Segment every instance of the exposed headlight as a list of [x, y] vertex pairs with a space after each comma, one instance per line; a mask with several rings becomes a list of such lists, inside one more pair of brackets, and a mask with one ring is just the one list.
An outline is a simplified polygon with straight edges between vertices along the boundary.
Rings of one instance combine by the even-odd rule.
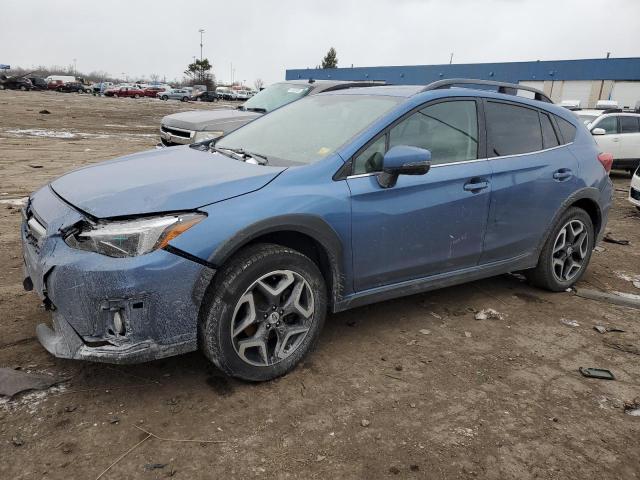
[[194, 141], [195, 143], [207, 140], [215, 139], [223, 135], [225, 133], [221, 131], [202, 131], [200, 132], [196, 132], [194, 137]]
[[65, 238], [65, 242], [73, 248], [94, 252], [112, 257], [131, 257], [145, 254], [164, 247], [172, 240], [205, 218], [206, 214], [198, 213], [187, 213], [123, 221], [114, 221], [88, 226], [79, 232], [73, 233]]

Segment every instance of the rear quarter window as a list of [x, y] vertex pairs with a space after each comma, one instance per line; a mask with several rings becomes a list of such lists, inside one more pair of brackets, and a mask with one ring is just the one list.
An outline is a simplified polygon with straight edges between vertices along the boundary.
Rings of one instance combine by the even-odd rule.
[[563, 136], [563, 144], [571, 143], [575, 140], [576, 132], [576, 127], [571, 123], [556, 115], [556, 119], [562, 138]]

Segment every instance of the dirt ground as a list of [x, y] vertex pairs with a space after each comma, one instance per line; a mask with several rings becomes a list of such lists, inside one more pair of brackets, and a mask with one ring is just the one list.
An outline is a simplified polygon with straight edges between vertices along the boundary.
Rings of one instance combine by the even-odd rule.
[[[329, 317], [318, 348], [300, 367], [282, 379], [262, 384], [248, 384], [225, 377], [197, 353], [135, 366], [112, 366], [54, 359], [34, 339], [35, 326], [48, 318], [34, 293], [23, 291], [18, 209], [6, 203], [7, 199], [22, 197], [71, 168], [155, 146], [160, 117], [175, 111], [212, 106], [143, 99], [110, 99], [71, 94], [0, 91], [0, 203], [0, 270], [0, 365], [69, 379], [50, 389], [0, 401], [0, 479], [95, 479], [129, 450], [101, 479], [173, 477], [187, 479], [240, 478], [341, 478], [631, 479], [640, 477], [640, 418], [626, 414], [622, 405], [640, 396], [640, 356], [609, 347], [607, 340], [640, 346], [638, 310], [580, 298], [570, 293], [553, 294], [530, 287], [515, 276], [508, 275], [356, 309]], [[616, 197], [608, 228], [615, 237], [629, 239], [632, 245], [601, 244], [580, 287], [640, 294], [631, 281], [640, 273], [640, 215], [625, 199], [629, 176], [615, 173]], [[583, 378], [578, 367], [610, 368], [616, 376], [615, 382]], [[504, 319], [475, 320], [474, 311], [491, 307], [504, 314]], [[600, 334], [592, 328], [598, 324], [621, 327], [627, 332]], [[562, 320], [575, 320], [580, 326], [568, 326]]]

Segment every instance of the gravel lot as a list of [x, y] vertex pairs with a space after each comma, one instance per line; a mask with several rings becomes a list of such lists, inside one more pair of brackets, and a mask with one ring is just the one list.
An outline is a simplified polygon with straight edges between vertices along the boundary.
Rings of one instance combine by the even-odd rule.
[[[631, 479], [640, 477], [640, 418], [625, 413], [624, 404], [640, 396], [640, 355], [610, 347], [612, 341], [640, 348], [638, 310], [582, 299], [570, 293], [553, 294], [530, 287], [515, 276], [508, 275], [356, 309], [329, 317], [318, 349], [289, 376], [265, 384], [249, 384], [226, 378], [197, 353], [141, 365], [122, 367], [58, 360], [47, 354], [34, 337], [35, 325], [49, 319], [33, 293], [22, 291], [22, 261], [19, 240], [20, 211], [6, 200], [22, 197], [69, 169], [155, 146], [161, 116], [176, 111], [212, 106], [145, 99], [110, 99], [71, 94], [0, 91], [0, 340], [0, 367], [13, 367], [70, 379], [49, 391], [24, 394], [10, 401], [0, 398], [0, 478], [95, 479], [124, 453], [141, 442], [100, 478], [350, 478]], [[640, 273], [640, 214], [626, 199], [629, 176], [615, 173], [616, 197], [608, 228], [616, 238], [630, 239], [631, 245], [601, 244], [580, 287], [640, 294], [631, 281]], [[583, 378], [578, 371], [580, 366], [612, 369], [616, 382]], [[491, 307], [505, 315], [503, 319], [475, 320], [473, 312]], [[627, 332], [599, 334], [592, 328], [598, 324], [621, 327]], [[580, 326], [569, 326], [561, 320], [575, 320]]]

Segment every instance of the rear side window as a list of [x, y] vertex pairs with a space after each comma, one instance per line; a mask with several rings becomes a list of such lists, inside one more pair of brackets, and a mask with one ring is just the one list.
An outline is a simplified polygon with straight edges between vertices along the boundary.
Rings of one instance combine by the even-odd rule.
[[619, 119], [620, 125], [620, 129], [621, 133], [638, 133], [640, 130], [639, 126], [638, 117], [628, 116], [620, 116]]
[[550, 148], [556, 147], [560, 144], [550, 119], [548, 115], [544, 113], [540, 113], [540, 120], [542, 129], [543, 141], [543, 145], [545, 149]]
[[575, 138], [576, 132], [576, 128], [574, 125], [560, 117], [556, 116], [557, 123], [560, 130], [561, 135], [564, 140], [564, 144], [573, 142]]
[[487, 102], [486, 109], [486, 116], [489, 134], [489, 157], [521, 154], [541, 150], [543, 146], [541, 126], [538, 114], [536, 110], [505, 103]]

